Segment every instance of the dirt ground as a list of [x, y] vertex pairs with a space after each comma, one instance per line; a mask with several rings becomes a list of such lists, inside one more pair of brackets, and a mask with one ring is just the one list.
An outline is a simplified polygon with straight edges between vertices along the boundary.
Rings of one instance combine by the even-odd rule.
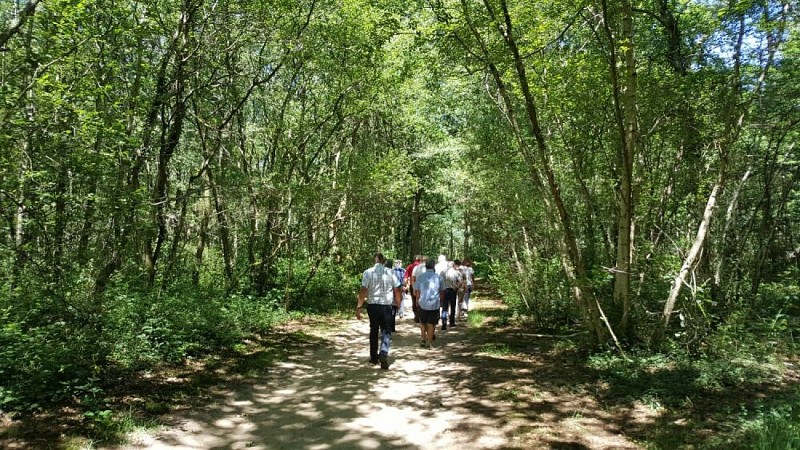
[[[639, 448], [624, 436], [626, 423], [597, 403], [593, 396], [577, 387], [584, 376], [568, 364], [560, 365], [545, 353], [553, 338], [543, 337], [541, 346], [535, 337], [524, 337], [531, 345], [527, 352], [508, 354], [492, 351], [512, 336], [467, 328], [466, 321], [446, 332], [439, 331], [435, 349], [420, 348], [418, 329], [408, 317], [398, 322], [391, 349], [389, 371], [368, 363], [368, 321], [347, 320], [326, 328], [310, 326], [304, 331], [320, 338], [317, 344], [294, 350], [258, 377], [214, 390], [206, 403], [166, 414], [163, 427], [129, 436], [129, 442], [117, 449], [497, 449], [501, 448], [612, 449]], [[503, 307], [498, 303], [478, 297], [472, 307], [491, 318], [491, 310]]]

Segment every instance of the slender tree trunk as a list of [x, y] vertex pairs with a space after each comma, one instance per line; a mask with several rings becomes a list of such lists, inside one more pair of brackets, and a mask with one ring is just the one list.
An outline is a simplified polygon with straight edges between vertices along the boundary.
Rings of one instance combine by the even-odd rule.
[[[146, 247], [144, 256], [145, 268], [148, 275], [148, 283], [152, 286], [156, 276], [156, 268], [161, 252], [162, 247], [166, 240], [168, 231], [166, 213], [169, 200], [168, 190], [170, 162], [179, 144], [187, 111], [187, 99], [185, 93], [187, 81], [187, 64], [192, 55], [190, 48], [190, 36], [194, 21], [194, 16], [202, 2], [192, 3], [192, 0], [184, 0], [178, 29], [179, 49], [177, 53], [175, 72], [173, 80], [174, 88], [171, 94], [175, 100], [175, 104], [169, 115], [169, 122], [162, 123], [162, 136], [159, 153], [155, 185], [152, 198], [155, 227], [155, 243], [150, 236], [145, 242]], [[166, 121], [167, 112], [165, 107], [162, 111], [162, 120]]]
[[192, 276], [192, 281], [195, 286], [199, 285], [200, 275], [202, 269], [204, 252], [208, 244], [208, 228], [210, 219], [211, 209], [210, 201], [211, 195], [210, 189], [206, 188], [199, 202], [200, 222], [198, 233], [198, 241], [195, 253], [195, 261]]
[[174, 232], [172, 241], [167, 259], [167, 267], [164, 273], [161, 288], [163, 290], [167, 289], [170, 283], [176, 275], [176, 269], [179, 257], [179, 253], [184, 236], [188, 198], [188, 191], [191, 186], [191, 182], [187, 187], [187, 192], [183, 192], [182, 190], [178, 190], [176, 194], [176, 198], [179, 202], [180, 207], [178, 215], [178, 221]]
[[59, 169], [56, 183], [55, 220], [53, 232], [53, 236], [52, 274], [55, 290], [54, 295], [60, 295], [61, 291], [60, 286], [63, 277], [65, 261], [64, 260], [64, 253], [67, 223], [68, 218], [66, 213], [66, 209], [68, 190], [68, 172], [66, 167], [62, 165]]
[[28, 155], [29, 149], [29, 145], [27, 141], [23, 144], [23, 150], [20, 164], [15, 202], [16, 202], [13, 225], [13, 237], [15, 258], [15, 262], [13, 266], [14, 280], [17, 280], [18, 276], [27, 263], [27, 251], [25, 247], [26, 241], [25, 236], [26, 204], [27, 192], [26, 173], [29, 169], [29, 159]]
[[711, 220], [717, 202], [718, 196], [721, 192], [724, 184], [724, 172], [721, 170], [707, 201], [703, 216], [697, 231], [693, 244], [683, 262], [678, 274], [675, 278], [664, 308], [662, 319], [656, 327], [652, 339], [653, 346], [659, 346], [662, 342], [678, 297], [689, 273], [696, 265], [700, 256], [702, 248], [708, 234]]
[[221, 246], [223, 251], [223, 257], [224, 269], [229, 288], [236, 286], [233, 267], [233, 248], [231, 239], [230, 226], [227, 212], [224, 205], [224, 201], [219, 193], [218, 187], [215, 181], [211, 167], [206, 170], [207, 179], [215, 212], [215, 216], [219, 229]]
[[77, 254], [77, 261], [80, 266], [84, 265], [88, 260], [88, 253], [90, 237], [91, 237], [95, 210], [95, 199], [97, 188], [97, 183], [96, 179], [92, 179], [88, 193], [89, 193], [83, 207], [83, 222], [79, 236], [79, 240]]
[[[532, 151], [520, 126], [516, 119], [515, 106], [499, 70], [493, 61], [481, 34], [470, 19], [471, 13], [467, 0], [461, 0], [462, 10], [470, 31], [480, 47], [480, 56], [485, 62], [497, 86], [499, 96], [498, 107], [510, 124], [521, 153], [534, 183], [543, 194], [548, 222], [559, 237], [559, 246], [563, 269], [572, 289], [574, 297], [582, 312], [584, 323], [594, 344], [598, 345], [606, 340], [607, 333], [603, 325], [608, 329], [608, 333], [613, 334], [609, 323], [603, 319], [599, 304], [587, 279], [587, 274], [572, 228], [570, 219], [562, 199], [560, 189], [551, 166], [547, 144], [539, 124], [535, 102], [529, 87], [525, 67], [514, 37], [512, 22], [505, 0], [501, 0], [502, 18], [498, 19], [492, 6], [488, 1], [484, 0], [484, 5], [487, 10], [512, 57], [515, 71], [522, 92], [530, 130], [535, 140], [534, 151]], [[467, 51], [472, 51], [465, 42], [455, 35], [459, 42]]]
[[[631, 291], [630, 291], [633, 238], [634, 199], [633, 190], [633, 162], [636, 157], [636, 148], [638, 137], [637, 112], [637, 82], [632, 7], [629, 0], [621, 0], [619, 15], [622, 23], [622, 38], [619, 42], [614, 35], [607, 1], [602, 0], [603, 24], [609, 44], [609, 68], [613, 93], [615, 117], [619, 129], [620, 137], [617, 164], [619, 175], [618, 185], [616, 190], [617, 204], [617, 230], [615, 279], [613, 296], [615, 303], [622, 311], [618, 327], [625, 336], [630, 337], [631, 331], [630, 317], [631, 303]], [[623, 48], [623, 56], [625, 68], [621, 83], [617, 65], [617, 48], [620, 44]]]
[[420, 187], [414, 194], [412, 201], [411, 220], [411, 234], [410, 247], [412, 255], [416, 255], [421, 254], [421, 221], [422, 223], [421, 201], [422, 191]]
[[[524, 99], [525, 108], [531, 131], [535, 139], [538, 164], [544, 172], [547, 187], [556, 210], [561, 228], [561, 235], [569, 264], [567, 274], [573, 286], [573, 291], [577, 301], [581, 304], [585, 313], [594, 345], [604, 343], [609, 332], [613, 335], [610, 325], [604, 318], [592, 288], [588, 281], [587, 271], [581, 256], [568, 212], [562, 198], [561, 191], [550, 162], [549, 149], [539, 123], [538, 114], [534, 99], [530, 89], [524, 62], [517, 46], [510, 14], [505, 0], [500, 0], [505, 28], [499, 30], [513, 58], [516, 73]], [[491, 15], [495, 16], [487, 0], [483, 0]], [[602, 323], [605, 322], [608, 334]]]

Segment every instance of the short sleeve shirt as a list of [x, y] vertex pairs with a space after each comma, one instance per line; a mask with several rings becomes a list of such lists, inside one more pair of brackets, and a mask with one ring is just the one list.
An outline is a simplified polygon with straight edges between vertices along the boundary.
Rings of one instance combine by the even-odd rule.
[[401, 284], [402, 284], [404, 278], [405, 270], [404, 268], [394, 268], [393, 271], [394, 275], [397, 277]]
[[414, 269], [412, 276], [417, 278], [424, 273], [425, 273], [426, 269], [424, 263], [419, 263]]
[[461, 272], [454, 268], [449, 268], [445, 273], [444, 277], [445, 287], [448, 289], [458, 289], [463, 279]]
[[444, 276], [448, 269], [448, 264], [445, 260], [444, 262], [440, 262], [435, 265], [435, 272], [441, 276]]
[[366, 303], [371, 304], [390, 305], [394, 303], [394, 295], [393, 288], [400, 288], [400, 282], [394, 274], [392, 269], [386, 267], [381, 264], [377, 264], [371, 268], [363, 272], [361, 286], [367, 289], [367, 296]]
[[444, 290], [444, 280], [432, 270], [426, 271], [417, 277], [414, 289], [420, 291], [419, 306], [425, 310], [437, 310], [440, 306], [440, 292]]

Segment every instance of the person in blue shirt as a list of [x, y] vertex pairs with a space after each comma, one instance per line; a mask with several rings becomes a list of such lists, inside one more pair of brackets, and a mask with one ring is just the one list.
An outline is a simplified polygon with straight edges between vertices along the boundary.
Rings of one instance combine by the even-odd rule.
[[418, 298], [419, 314], [420, 321], [422, 328], [423, 341], [420, 346], [429, 348], [433, 348], [433, 343], [435, 328], [439, 318], [439, 309], [444, 298], [445, 284], [443, 278], [435, 272], [435, 262], [431, 259], [425, 262], [425, 271], [416, 277], [416, 281], [413, 288]]
[[[404, 281], [405, 270], [402, 265], [402, 261], [397, 258], [394, 262], [394, 266], [393, 270], [394, 274], [401, 283]], [[404, 306], [402, 302], [397, 309], [395, 313], [396, 318], [398, 316], [402, 319], [404, 316]]]

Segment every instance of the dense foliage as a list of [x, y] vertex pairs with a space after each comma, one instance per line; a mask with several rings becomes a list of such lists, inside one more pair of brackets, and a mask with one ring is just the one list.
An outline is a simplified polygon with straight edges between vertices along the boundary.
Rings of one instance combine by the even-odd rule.
[[547, 330], [583, 328], [590, 347], [642, 348], [712, 358], [740, 353], [738, 342], [777, 343], [779, 352], [791, 349], [800, 324], [800, 151], [798, 141], [800, 82], [800, 32], [796, 7], [778, 0], [610, 2], [480, 0], [377, 1], [33, 0], [0, 4], [0, 200], [4, 229], [0, 240], [0, 409], [29, 409], [96, 390], [106, 375], [175, 361], [264, 332], [291, 313], [325, 313], [351, 307], [361, 272], [377, 249], [405, 261], [419, 253], [472, 257], [481, 276], [490, 275], [521, 319]]

